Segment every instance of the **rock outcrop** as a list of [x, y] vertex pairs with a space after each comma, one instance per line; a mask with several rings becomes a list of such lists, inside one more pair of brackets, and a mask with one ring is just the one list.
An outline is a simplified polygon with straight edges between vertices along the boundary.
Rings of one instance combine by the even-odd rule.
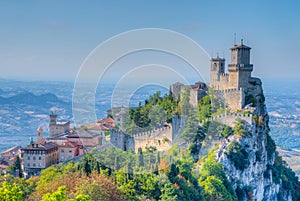
[[[281, 182], [277, 185], [272, 179], [272, 168], [268, 168], [274, 164], [275, 157], [275, 153], [269, 153], [267, 148], [270, 137], [268, 139], [269, 128], [268, 124], [269, 118], [267, 112], [260, 80], [253, 80], [255, 83], [251, 92], [256, 99], [257, 104], [253, 114], [253, 118], [252, 125], [248, 124], [246, 128], [248, 132], [247, 136], [243, 137], [232, 136], [223, 142], [219, 144], [219, 149], [216, 155], [216, 160], [222, 163], [228, 179], [232, 184], [235, 190], [240, 189], [244, 194], [242, 200], [272, 201], [278, 201], [278, 193], [281, 192], [281, 199], [288, 201], [292, 201], [292, 197], [290, 192], [282, 188]], [[229, 145], [234, 142], [238, 142], [244, 150], [246, 150], [248, 157], [248, 164], [242, 169], [238, 169], [232, 160], [230, 160], [226, 151]]]

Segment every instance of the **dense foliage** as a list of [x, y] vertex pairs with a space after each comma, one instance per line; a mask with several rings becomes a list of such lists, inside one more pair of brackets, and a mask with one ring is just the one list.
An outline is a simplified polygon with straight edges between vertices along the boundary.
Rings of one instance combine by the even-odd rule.
[[129, 109], [128, 113], [124, 114], [126, 118], [124, 128], [128, 134], [136, 132], [144, 128], [149, 129], [157, 128], [155, 127], [160, 126], [165, 122], [171, 123], [173, 114], [179, 114], [180, 110], [179, 108], [178, 101], [174, 100], [171, 94], [165, 94], [162, 98], [159, 91], [152, 95], [148, 98], [142, 106], [141, 102], [138, 107], [132, 108]]
[[[95, 151], [88, 154], [83, 158], [82, 162], [73, 162], [63, 165], [52, 166], [42, 171], [40, 177], [32, 177], [29, 179], [20, 178], [7, 175], [0, 177], [0, 200], [35, 200], [78, 201], [99, 200], [103, 201], [108, 200], [156, 200], [167, 201], [184, 200], [188, 201], [193, 200], [212, 200], [215, 198], [222, 200], [235, 200], [235, 193], [232, 188], [225, 175], [222, 165], [214, 160], [214, 151], [202, 161], [203, 165], [198, 175], [194, 161], [189, 152], [184, 151], [176, 146], [175, 146], [167, 152], [161, 153], [152, 150], [151, 154], [147, 151], [139, 150], [137, 154], [124, 152], [122, 153], [118, 150], [107, 150], [105, 157], [99, 151]], [[103, 165], [102, 160], [113, 166], [109, 167]], [[149, 160], [155, 164], [152, 170]]]
[[241, 118], [237, 118], [236, 122], [234, 124], [233, 131], [234, 129], [234, 134], [238, 136], [244, 137], [248, 135], [249, 134], [245, 128], [245, 123]]
[[[269, 168], [272, 169], [272, 176], [273, 180], [276, 184], [280, 184], [278, 183], [282, 182], [282, 187], [287, 190], [291, 190], [293, 200], [300, 200], [300, 183], [299, 179], [292, 170], [293, 169], [290, 169], [285, 161], [283, 161], [281, 155], [280, 157], [277, 151], [275, 153], [275, 160], [274, 165]], [[279, 200], [282, 200], [282, 192], [279, 192], [278, 197]]]
[[236, 168], [240, 170], [244, 170], [249, 165], [248, 154], [246, 150], [242, 146], [239, 142], [235, 141], [232, 141], [228, 146], [225, 153], [226, 153], [227, 157], [233, 162]]
[[237, 200], [235, 193], [229, 181], [228, 181], [224, 171], [223, 168], [222, 164], [215, 161], [214, 150], [211, 150], [207, 157], [204, 160], [204, 162], [201, 168], [200, 173], [199, 181], [200, 185], [203, 189], [203, 195], [207, 201], [212, 201], [218, 199], [218, 200], [229, 201]]

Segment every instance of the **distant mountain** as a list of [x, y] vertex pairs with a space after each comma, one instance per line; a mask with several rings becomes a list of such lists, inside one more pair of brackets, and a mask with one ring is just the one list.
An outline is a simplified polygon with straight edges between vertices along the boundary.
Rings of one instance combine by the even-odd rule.
[[[33, 105], [46, 106], [53, 102], [58, 103], [63, 103], [57, 96], [51, 93], [47, 93], [39, 95], [36, 95], [30, 92], [23, 92], [21, 93], [7, 98], [1, 97], [0, 98], [0, 104], [20, 104]], [[0, 92], [1, 94], [1, 90]]]

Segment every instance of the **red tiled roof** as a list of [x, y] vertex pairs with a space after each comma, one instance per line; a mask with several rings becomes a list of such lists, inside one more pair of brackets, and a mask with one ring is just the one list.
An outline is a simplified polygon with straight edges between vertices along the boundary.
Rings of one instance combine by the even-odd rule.
[[73, 148], [79, 145], [78, 144], [78, 143], [70, 141], [68, 141], [66, 142], [61, 145], [58, 146], [61, 147], [66, 147]]
[[115, 123], [115, 120], [111, 118], [107, 118], [99, 120], [98, 119], [97, 123]]
[[[58, 147], [59, 146], [55, 143], [51, 142], [45, 142], [41, 143], [34, 143], [24, 148], [21, 149], [23, 150], [47, 150]], [[39, 146], [36, 146], [37, 145]]]

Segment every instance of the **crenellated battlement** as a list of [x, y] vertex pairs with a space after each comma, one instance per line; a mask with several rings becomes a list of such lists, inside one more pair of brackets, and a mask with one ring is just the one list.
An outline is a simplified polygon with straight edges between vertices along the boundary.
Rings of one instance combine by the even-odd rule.
[[229, 77], [229, 74], [227, 73], [221, 73], [220, 76], [223, 77]]
[[132, 135], [133, 138], [142, 138], [146, 139], [147, 138], [156, 137], [157, 135], [158, 134], [163, 131], [170, 130], [171, 130], [171, 127], [169, 126], [164, 127], [166, 126], [158, 128], [151, 130], [147, 131], [138, 133]]
[[236, 45], [231, 49], [231, 64], [228, 64], [228, 73], [225, 73], [225, 59], [223, 58], [211, 59], [210, 83], [210, 87], [218, 91], [224, 92], [224, 99], [227, 105], [230, 110], [235, 111], [242, 109], [245, 105], [245, 96], [244, 92], [248, 92], [252, 85], [255, 85], [260, 82], [252, 79], [251, 74], [254, 66], [250, 62], [250, 52], [251, 48], [242, 44]]
[[243, 91], [243, 88], [228, 88], [230, 89], [225, 89], [215, 90], [215, 92], [218, 92], [231, 93]]
[[153, 146], [155, 147], [159, 150], [164, 150], [172, 145], [172, 127], [168, 126], [167, 127], [163, 126], [165, 127], [161, 127], [151, 130], [142, 132], [131, 135], [126, 135], [123, 131], [112, 129], [110, 135], [110, 140], [111, 144], [117, 148], [124, 150], [132, 150], [136, 152], [137, 152], [138, 148], [147, 149], [145, 148]]
[[237, 119], [239, 118], [245, 121], [246, 122], [250, 125], [252, 125], [253, 121], [253, 116], [252, 114], [234, 113], [227, 113], [225, 114], [219, 115], [211, 117], [204, 121], [200, 121], [200, 125], [201, 124], [208, 120], [211, 121], [217, 121], [224, 124], [231, 126], [233, 126]]

